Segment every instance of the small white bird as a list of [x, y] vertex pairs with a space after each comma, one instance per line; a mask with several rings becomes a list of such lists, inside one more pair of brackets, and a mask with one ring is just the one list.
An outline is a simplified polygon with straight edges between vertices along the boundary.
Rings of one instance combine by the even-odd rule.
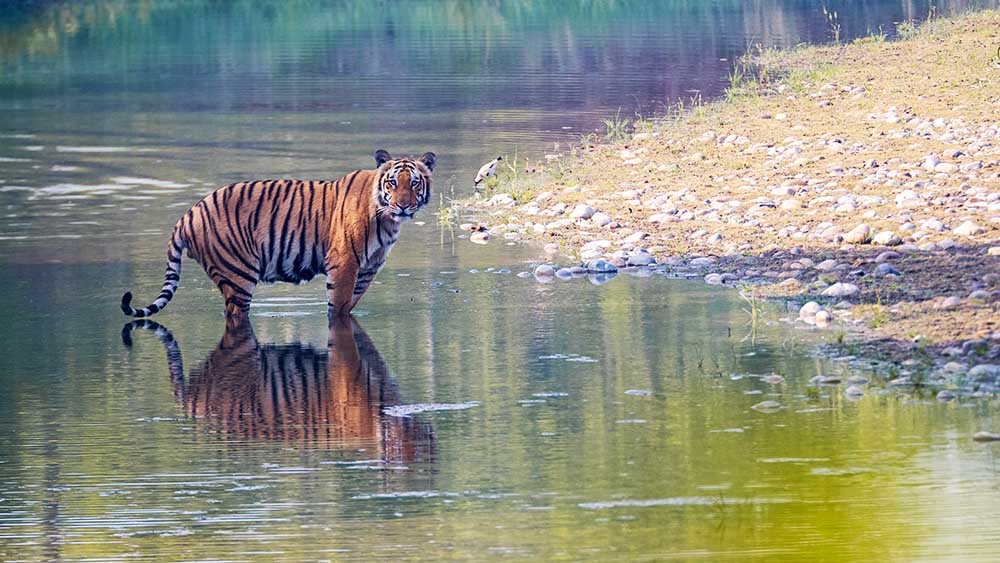
[[490, 177], [495, 175], [498, 162], [502, 160], [502, 156], [498, 156], [497, 158], [483, 165], [479, 170], [475, 178], [474, 183], [477, 186], [486, 178]]

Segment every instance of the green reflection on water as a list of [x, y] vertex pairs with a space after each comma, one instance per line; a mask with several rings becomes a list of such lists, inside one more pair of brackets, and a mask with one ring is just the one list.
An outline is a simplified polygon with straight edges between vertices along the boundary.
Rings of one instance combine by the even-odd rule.
[[[909, 559], [950, 553], [986, 559], [996, 551], [988, 526], [997, 505], [991, 450], [967, 440], [990, 413], [988, 403], [940, 405], [902, 394], [871, 394], [852, 403], [835, 387], [809, 394], [808, 378], [840, 369], [808, 357], [815, 337], [777, 324], [762, 326], [755, 346], [743, 341], [747, 319], [734, 295], [695, 283], [622, 277], [598, 288], [582, 280], [546, 285], [501, 274], [425, 274], [388, 268], [362, 305], [361, 328], [327, 330], [320, 285], [264, 288], [255, 308], [249, 349], [239, 343], [250, 333], [224, 330], [218, 298], [207, 284], [185, 286], [159, 321], [171, 328], [184, 361], [183, 380], [153, 333], [135, 331], [131, 351], [120, 344], [121, 319], [111, 304], [85, 293], [79, 314], [57, 322], [29, 315], [70, 305], [75, 296], [50, 290], [97, 269], [39, 267], [18, 271], [17, 278], [35, 282], [15, 295], [25, 320], [20, 328], [3, 327], [4, 397], [0, 404], [3, 433], [0, 491], [6, 511], [0, 523], [6, 557], [71, 559], [129, 553], [149, 557], [276, 560], [334, 558], [490, 558], [518, 554], [533, 558], [655, 559], [704, 555], [737, 558], [822, 555], [828, 559]], [[476, 402], [465, 410], [427, 412], [402, 420], [380, 413], [380, 405]], [[773, 415], [748, 408], [767, 397], [788, 407]], [[773, 372], [787, 376], [777, 387], [741, 375]], [[406, 289], [415, 298], [396, 314], [396, 296]], [[126, 274], [108, 278], [111, 285], [138, 283]], [[782, 314], [772, 305], [764, 313], [772, 321]], [[5, 272], [4, 287], [19, 285]], [[29, 296], [47, 294], [44, 306]]]

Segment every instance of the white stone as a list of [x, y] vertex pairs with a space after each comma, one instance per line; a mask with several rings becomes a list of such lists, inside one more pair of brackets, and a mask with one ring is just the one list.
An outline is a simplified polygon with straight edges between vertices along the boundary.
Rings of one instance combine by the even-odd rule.
[[972, 368], [968, 371], [968, 375], [975, 380], [991, 379], [1000, 378], [1000, 364], [981, 364]]
[[844, 235], [844, 242], [852, 244], [862, 244], [868, 242], [871, 230], [870, 226], [864, 223], [862, 223]]
[[848, 283], [837, 282], [825, 289], [820, 295], [831, 297], [845, 297], [857, 294], [860, 290], [856, 285]]
[[595, 210], [591, 206], [584, 204], [578, 204], [573, 210], [570, 215], [570, 217], [580, 219], [588, 219], [595, 214]]
[[475, 232], [470, 235], [469, 240], [474, 243], [479, 244], [486, 244], [489, 239], [489, 233], [485, 232]]
[[838, 262], [831, 259], [827, 259], [817, 264], [815, 267], [816, 270], [823, 272], [831, 271], [838, 266]]
[[981, 234], [985, 232], [985, 229], [972, 221], [965, 221], [960, 226], [955, 228], [952, 232], [955, 234], [963, 236], [973, 236]]
[[689, 263], [690, 265], [696, 267], [706, 267], [710, 266], [714, 263], [715, 259], [708, 257], [698, 257], [693, 259]]
[[885, 246], [896, 246], [902, 243], [902, 239], [892, 231], [881, 231], [872, 238], [872, 243]]
[[598, 226], [604, 227], [612, 222], [612, 218], [608, 214], [601, 212], [595, 212], [590, 218], [591, 222]]
[[505, 194], [498, 194], [494, 196], [489, 200], [488, 205], [498, 207], [511, 207], [516, 205], [516, 202], [513, 197], [509, 194], [503, 193]]
[[957, 308], [961, 305], [961, 299], [956, 296], [951, 296], [946, 298], [939, 303], [936, 308], [946, 310]]
[[606, 273], [617, 272], [617, 267], [614, 265], [602, 259], [589, 261], [586, 267], [587, 272], [594, 273]]
[[630, 266], [644, 266], [655, 263], [655, 260], [650, 253], [642, 249], [638, 249], [628, 254], [627, 263]]
[[637, 231], [626, 237], [623, 241], [625, 243], [635, 244], [642, 241], [648, 236], [645, 232]]
[[799, 318], [805, 320], [813, 319], [816, 315], [816, 314], [822, 310], [822, 306], [818, 303], [814, 301], [810, 301], [803, 305], [800, 309], [799, 314]]
[[538, 266], [534, 269], [533, 274], [536, 278], [549, 278], [555, 275], [555, 268], [550, 265], [544, 264]]

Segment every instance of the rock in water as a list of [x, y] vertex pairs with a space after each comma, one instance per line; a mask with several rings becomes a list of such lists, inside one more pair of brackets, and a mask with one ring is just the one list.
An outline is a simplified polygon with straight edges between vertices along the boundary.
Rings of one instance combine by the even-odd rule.
[[590, 273], [606, 273], [617, 272], [617, 267], [610, 263], [602, 259], [596, 259], [587, 263], [586, 270]]
[[811, 301], [803, 305], [800, 309], [799, 314], [799, 318], [807, 322], [814, 319], [817, 313], [823, 309], [817, 302]]
[[1000, 434], [998, 434], [986, 431], [979, 431], [974, 434], [973, 440], [977, 441], [984, 442], [1000, 441]]
[[553, 277], [555, 274], [555, 270], [551, 265], [543, 264], [536, 267], [533, 273], [534, 277]]
[[768, 413], [772, 413], [777, 412], [784, 408], [782, 404], [776, 401], [772, 400], [767, 400], [755, 404], [750, 408], [759, 412]]
[[641, 249], [639, 249], [629, 254], [627, 261], [628, 266], [646, 266], [655, 263], [655, 260], [650, 253]]
[[849, 399], [853, 398], [854, 399], [862, 397], [864, 393], [863, 389], [855, 385], [851, 385], [844, 391], [844, 395]]

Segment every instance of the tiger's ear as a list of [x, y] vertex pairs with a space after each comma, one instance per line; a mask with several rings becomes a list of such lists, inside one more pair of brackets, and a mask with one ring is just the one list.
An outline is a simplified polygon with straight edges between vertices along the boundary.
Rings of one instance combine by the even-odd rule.
[[424, 164], [432, 173], [436, 163], [436, 155], [432, 152], [426, 152], [420, 156], [418, 160]]
[[381, 167], [385, 163], [392, 159], [391, 155], [387, 151], [383, 149], [379, 149], [374, 153], [374, 157], [376, 164], [376, 168]]

